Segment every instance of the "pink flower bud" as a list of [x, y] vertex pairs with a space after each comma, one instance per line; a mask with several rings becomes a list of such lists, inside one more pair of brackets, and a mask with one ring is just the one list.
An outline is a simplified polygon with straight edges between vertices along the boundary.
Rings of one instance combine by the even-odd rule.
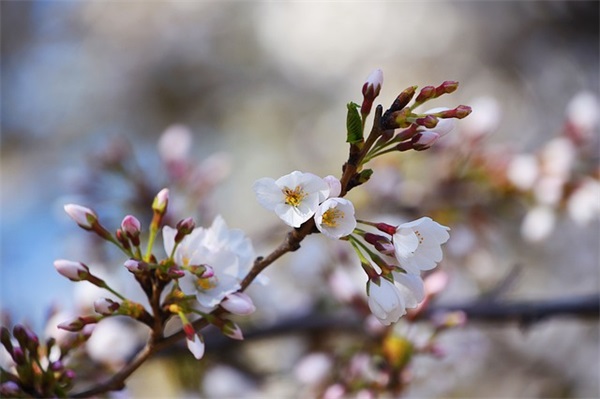
[[112, 314], [120, 308], [120, 304], [114, 301], [107, 298], [98, 298], [94, 303], [94, 310], [98, 313], [107, 316]]
[[72, 281], [83, 281], [90, 275], [88, 267], [82, 263], [67, 260], [59, 259], [54, 262], [54, 266], [59, 273]]
[[162, 215], [167, 212], [166, 211], [169, 199], [169, 191], [166, 187], [157, 194], [154, 200], [152, 205], [152, 209], [157, 213]]
[[454, 81], [444, 81], [441, 85], [436, 88], [436, 93], [435, 97], [438, 97], [444, 94], [449, 94], [457, 90], [459, 83], [460, 82]]
[[364, 97], [372, 102], [379, 94], [383, 83], [383, 73], [381, 69], [376, 69], [371, 72], [363, 86], [362, 93]]
[[224, 324], [222, 328], [222, 332], [227, 336], [233, 339], [239, 340], [243, 340], [244, 338], [241, 330], [238, 325], [233, 322], [229, 320], [227, 320]]
[[74, 320], [68, 321], [58, 324], [58, 328], [68, 331], [75, 332], [80, 331], [86, 326], [90, 324], [95, 324], [100, 320], [102, 316], [81, 316]]
[[94, 224], [98, 218], [95, 212], [88, 208], [79, 205], [73, 204], [68, 204], [64, 206], [65, 212], [81, 227], [87, 230], [91, 230]]
[[246, 294], [242, 292], [237, 292], [227, 296], [220, 304], [223, 308], [230, 312], [234, 314], [241, 315], [248, 315], [252, 313], [256, 310], [251, 298]]
[[195, 227], [195, 223], [193, 219], [194, 218], [189, 217], [178, 222], [176, 226], [177, 230], [177, 233], [174, 239], [175, 243], [178, 243], [182, 241], [185, 236], [190, 234], [194, 229]]
[[121, 224], [121, 229], [126, 233], [128, 237], [135, 237], [139, 236], [141, 228], [141, 224], [138, 219], [131, 215], [126, 215]]
[[375, 226], [377, 229], [385, 233], [390, 235], [394, 235], [396, 233], [397, 227], [384, 223], [377, 223]]
[[130, 272], [135, 273], [147, 270], [148, 268], [147, 264], [145, 262], [138, 260], [134, 259], [130, 259], [126, 261], [125, 260], [124, 265]]
[[415, 103], [420, 104], [430, 99], [435, 98], [436, 90], [437, 89], [433, 86], [427, 86], [423, 87], [415, 100]]

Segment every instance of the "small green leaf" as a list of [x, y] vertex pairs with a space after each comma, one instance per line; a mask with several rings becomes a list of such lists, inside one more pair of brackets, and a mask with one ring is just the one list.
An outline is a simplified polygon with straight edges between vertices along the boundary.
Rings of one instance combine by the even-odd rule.
[[348, 110], [346, 123], [347, 127], [347, 138], [346, 142], [353, 144], [363, 142], [363, 138], [362, 121], [358, 111], [359, 105], [355, 103], [351, 102], [346, 105]]
[[362, 184], [367, 182], [371, 177], [373, 173], [373, 170], [371, 169], [364, 169], [366, 170], [362, 170], [359, 174], [358, 179], [359, 184]]

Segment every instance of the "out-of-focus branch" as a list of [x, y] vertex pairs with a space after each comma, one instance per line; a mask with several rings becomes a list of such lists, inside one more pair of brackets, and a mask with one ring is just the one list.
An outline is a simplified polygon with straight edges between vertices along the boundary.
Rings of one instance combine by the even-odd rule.
[[420, 319], [427, 318], [438, 312], [460, 311], [464, 312], [470, 321], [503, 322], [515, 321], [527, 324], [537, 322], [547, 318], [559, 316], [573, 316], [581, 318], [593, 318], [597, 319], [600, 315], [600, 294], [556, 299], [508, 302], [504, 301], [491, 301], [487, 300], [450, 304], [433, 304], [420, 315]]

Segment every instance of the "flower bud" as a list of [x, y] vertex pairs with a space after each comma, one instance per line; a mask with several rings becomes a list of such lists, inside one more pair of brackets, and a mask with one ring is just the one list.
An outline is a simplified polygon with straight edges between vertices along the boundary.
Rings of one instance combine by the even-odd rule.
[[66, 204], [64, 207], [65, 212], [82, 228], [88, 230], [92, 230], [94, 224], [97, 222], [98, 218], [95, 212], [88, 208], [79, 205], [73, 204]]
[[417, 86], [411, 86], [400, 93], [386, 113], [398, 111], [406, 107], [416, 92]]
[[193, 266], [189, 266], [188, 270], [197, 277], [200, 278], [204, 279], [209, 278], [214, 276], [214, 270], [211, 266], [207, 265], [202, 265], [198, 266], [194, 265]]
[[89, 324], [94, 324], [101, 320], [103, 316], [81, 316], [76, 319], [71, 321], [67, 321], [59, 324], [57, 327], [64, 330], [74, 332], [80, 331]]
[[178, 268], [178, 266], [172, 266], [174, 267], [170, 267], [167, 271], [167, 275], [171, 278], [174, 279], [178, 279], [184, 276], [185, 275], [185, 271]]
[[455, 108], [455, 117], [459, 119], [462, 119], [469, 115], [472, 111], [472, 108], [469, 106], [463, 105], [459, 105], [459, 106]]
[[88, 267], [82, 263], [67, 260], [59, 259], [54, 262], [54, 266], [59, 273], [72, 281], [81, 281], [86, 280], [90, 273]]
[[193, 219], [194, 218], [189, 217], [178, 222], [176, 226], [177, 230], [177, 231], [176, 235], [174, 239], [175, 243], [180, 243], [186, 235], [188, 235], [193, 231], [195, 227], [195, 223]]
[[130, 272], [135, 273], [136, 273], [148, 270], [148, 264], [140, 260], [132, 259], [130, 259], [126, 261], [125, 260], [124, 265]]
[[336, 197], [340, 196], [341, 190], [341, 184], [340, 180], [335, 177], [336, 176], [329, 175], [323, 178], [323, 179], [327, 184], [329, 187], [329, 198]]
[[120, 304], [110, 299], [106, 298], [98, 298], [94, 303], [94, 310], [98, 313], [102, 315], [108, 316], [113, 314], [120, 308]]
[[371, 110], [373, 103], [374, 99], [379, 95], [383, 81], [383, 74], [381, 69], [376, 69], [368, 76], [367, 80], [364, 84], [362, 88], [363, 100], [361, 107], [361, 113], [363, 117], [369, 114]]
[[251, 298], [246, 294], [242, 292], [237, 292], [227, 296], [220, 304], [223, 308], [230, 312], [234, 314], [241, 315], [248, 315], [253, 313], [256, 309]]
[[457, 90], [459, 83], [460, 82], [454, 81], [444, 81], [441, 85], [435, 88], [435, 96], [436, 98], [444, 94], [449, 94]]
[[227, 320], [222, 327], [221, 332], [222, 330], [223, 334], [233, 339], [239, 340], [243, 340], [244, 338], [241, 330], [237, 324], [229, 320]]
[[383, 82], [383, 73], [381, 69], [374, 69], [369, 75], [367, 79], [362, 88], [362, 93], [365, 98], [372, 101], [379, 95]]
[[436, 90], [437, 89], [433, 86], [426, 86], [424, 87], [423, 87], [415, 100], [416, 105], [417, 104], [421, 104], [430, 99], [435, 98]]
[[390, 235], [394, 235], [396, 233], [397, 227], [384, 223], [377, 223], [375, 226], [377, 229], [385, 233]]
[[17, 346], [13, 348], [12, 358], [17, 365], [22, 365], [26, 364], [27, 360], [25, 356], [24, 352], [22, 348]]
[[417, 125], [422, 126], [429, 129], [435, 128], [438, 123], [438, 118], [432, 115], [427, 115], [421, 118], [417, 118], [415, 122]]
[[126, 215], [121, 224], [121, 228], [126, 234], [129, 239], [131, 239], [135, 237], [139, 237], [141, 228], [141, 224], [138, 219], [131, 215]]
[[0, 341], [7, 351], [11, 354], [13, 350], [13, 345], [11, 340], [11, 336], [10, 332], [7, 327], [2, 326], [0, 330]]
[[157, 194], [153, 202], [152, 207], [153, 211], [158, 214], [163, 215], [165, 214], [167, 209], [169, 198], [169, 191], [166, 187]]

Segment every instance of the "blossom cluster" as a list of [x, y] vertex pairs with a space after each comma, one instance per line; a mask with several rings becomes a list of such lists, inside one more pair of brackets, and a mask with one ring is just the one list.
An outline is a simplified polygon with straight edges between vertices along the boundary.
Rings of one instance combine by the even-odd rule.
[[[67, 204], [64, 211], [83, 229], [93, 232], [117, 246], [130, 257], [123, 264], [134, 276], [146, 294], [153, 308], [153, 315], [141, 305], [126, 298], [93, 273], [88, 266], [80, 262], [61, 259], [53, 263], [58, 272], [72, 281], [87, 281], [110, 292], [118, 299], [100, 298], [94, 302], [95, 315], [82, 316], [60, 324], [59, 328], [69, 331], [79, 331], [89, 325], [93, 325], [105, 318], [118, 315], [128, 316], [155, 328], [153, 318], [161, 320], [161, 326], [172, 316], [178, 317], [182, 323], [189, 350], [198, 360], [205, 352], [203, 337], [194, 328], [190, 319], [199, 316], [217, 327], [226, 335], [234, 339], [244, 339], [240, 327], [226, 318], [226, 314], [248, 315], [254, 312], [255, 308], [251, 298], [242, 291], [241, 283], [252, 267], [255, 255], [252, 244], [242, 231], [228, 228], [222, 216], [217, 216], [209, 228], [196, 227], [192, 218], [183, 219], [174, 227], [162, 226], [163, 245], [167, 256], [160, 261], [152, 252], [153, 243], [158, 233], [169, 202], [169, 189], [162, 189], [152, 203], [153, 217], [149, 231], [147, 252], [142, 254], [140, 237], [142, 233], [140, 221], [133, 215], [125, 216], [120, 227], [113, 236], [101, 223], [93, 210], [79, 205]], [[222, 311], [219, 315], [212, 313], [218, 308]], [[169, 289], [166, 295], [161, 296], [161, 291]]]
[[269, 178], [263, 178], [256, 181], [253, 187], [258, 201], [263, 207], [274, 212], [288, 225], [295, 228], [299, 227], [308, 220], [313, 217], [318, 230], [329, 238], [337, 239], [346, 236], [352, 232], [356, 226], [354, 206], [349, 200], [339, 197], [341, 190], [341, 182], [333, 176], [321, 178], [311, 173], [304, 173], [295, 171], [276, 180]]

